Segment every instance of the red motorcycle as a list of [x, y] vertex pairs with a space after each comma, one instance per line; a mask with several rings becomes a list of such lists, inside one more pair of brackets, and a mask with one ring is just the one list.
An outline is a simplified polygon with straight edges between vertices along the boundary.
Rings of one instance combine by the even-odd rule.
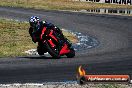
[[[37, 51], [39, 55], [45, 55], [43, 54], [47, 52], [54, 58], [59, 58], [64, 55], [65, 55], [69, 58], [73, 58], [75, 55], [75, 51], [73, 47], [70, 45], [69, 47], [70, 42], [68, 41], [69, 44], [67, 44], [67, 42], [62, 41], [64, 40], [60, 40], [60, 38], [58, 38], [57, 33], [54, 32], [56, 31], [51, 30], [53, 29], [47, 30], [46, 27], [44, 27], [42, 31], [42, 33], [40, 37], [43, 41], [44, 42], [38, 42], [38, 44]], [[61, 43], [59, 42], [61, 41]]]

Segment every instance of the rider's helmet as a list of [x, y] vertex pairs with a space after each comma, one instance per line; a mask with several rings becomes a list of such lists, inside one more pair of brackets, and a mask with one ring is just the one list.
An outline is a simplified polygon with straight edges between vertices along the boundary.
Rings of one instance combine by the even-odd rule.
[[39, 24], [39, 17], [35, 16], [31, 16], [29, 20], [30, 26], [33, 28], [37, 28]]

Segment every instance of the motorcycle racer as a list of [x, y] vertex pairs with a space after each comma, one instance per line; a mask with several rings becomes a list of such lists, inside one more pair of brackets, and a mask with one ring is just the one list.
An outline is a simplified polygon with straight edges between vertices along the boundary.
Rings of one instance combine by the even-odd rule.
[[[68, 42], [67, 38], [65, 38], [62, 32], [58, 27], [51, 23], [49, 23], [46, 21], [40, 21], [39, 17], [37, 16], [31, 16], [29, 20], [30, 26], [29, 31], [30, 37], [31, 35], [32, 40], [34, 43], [38, 42], [38, 46], [39, 50], [38, 48], [37, 51], [42, 50], [40, 49], [41, 47], [40, 46], [42, 45], [43, 39], [40, 38], [41, 33], [42, 35], [42, 30], [45, 26], [46, 28], [46, 30], [50, 30], [51, 29], [56, 32], [59, 39], [60, 43], [63, 42], [60, 40], [62, 40], [68, 44], [70, 46], [72, 45]], [[40, 54], [38, 55], [43, 55], [43, 53], [41, 53], [37, 52]]]

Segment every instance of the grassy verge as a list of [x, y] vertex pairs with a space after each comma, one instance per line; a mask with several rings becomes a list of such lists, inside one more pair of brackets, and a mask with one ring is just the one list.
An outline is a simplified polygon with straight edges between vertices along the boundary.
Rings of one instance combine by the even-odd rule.
[[84, 9], [88, 10], [86, 9], [101, 8], [132, 8], [132, 6], [128, 5], [120, 5], [108, 4], [102, 3], [104, 4], [100, 3], [85, 2], [81, 2], [69, 0], [1, 0], [0, 2], [0, 6], [13, 6], [18, 7], [33, 8], [40, 9], [55, 10], [80, 10]]
[[[31, 38], [28, 33], [29, 24], [24, 22], [19, 22], [8, 20], [0, 19], [0, 57], [9, 57], [22, 56], [27, 54], [23, 53], [24, 51], [34, 48], [36, 48], [37, 44], [34, 44], [31, 39]], [[66, 32], [64, 32], [64, 35], [73, 42], [75, 41], [73, 40], [76, 40], [74, 36]]]

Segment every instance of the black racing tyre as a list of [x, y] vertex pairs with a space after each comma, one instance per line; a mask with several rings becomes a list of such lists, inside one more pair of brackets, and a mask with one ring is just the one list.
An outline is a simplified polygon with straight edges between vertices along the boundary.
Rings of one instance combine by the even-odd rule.
[[44, 55], [44, 53], [42, 49], [42, 47], [38, 46], [37, 49], [38, 54], [40, 55]]
[[69, 53], [65, 55], [68, 57], [66, 58], [73, 58], [75, 55], [75, 50], [72, 48], [71, 48]]
[[59, 59], [60, 58], [59, 51], [57, 48], [58, 51], [56, 51], [53, 49], [52, 48], [46, 41], [45, 44], [45, 45], [49, 54], [54, 58]]

